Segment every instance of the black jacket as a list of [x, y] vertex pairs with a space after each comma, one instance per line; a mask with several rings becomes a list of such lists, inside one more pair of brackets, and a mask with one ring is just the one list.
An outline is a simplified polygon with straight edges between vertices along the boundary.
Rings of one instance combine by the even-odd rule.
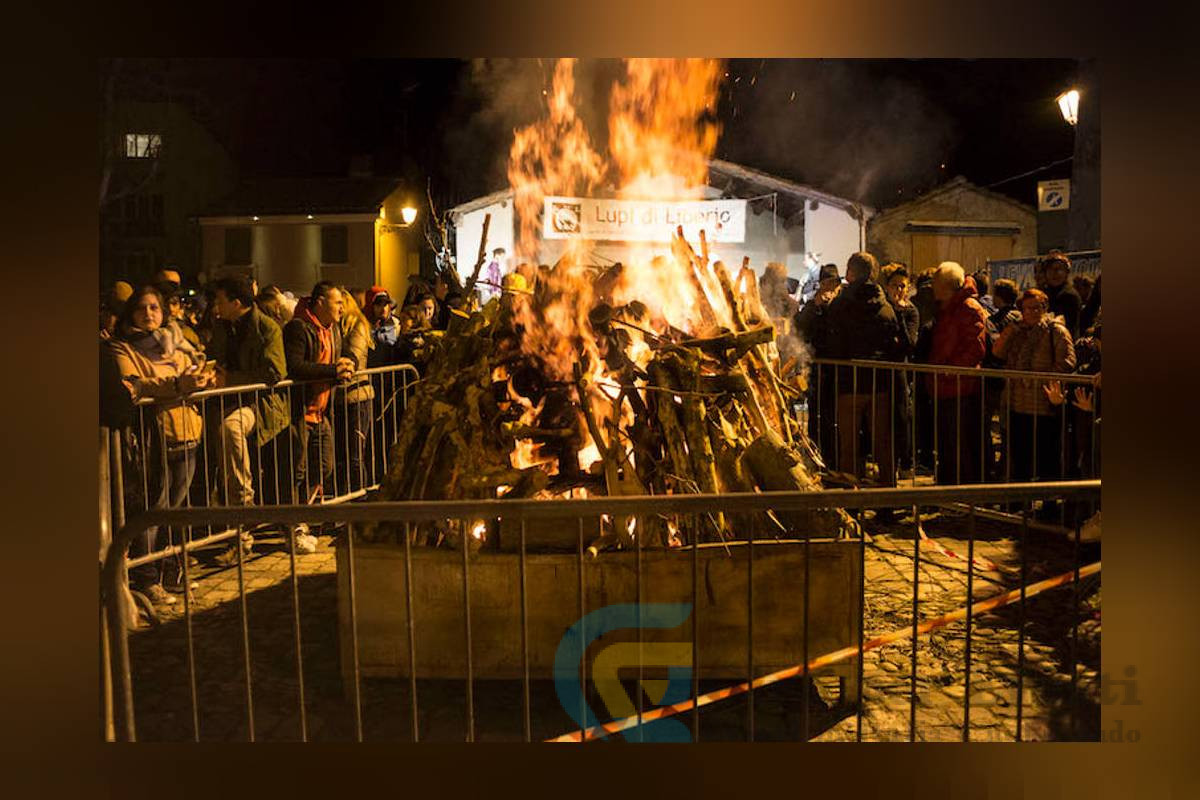
[[[318, 360], [320, 352], [319, 333], [314, 325], [297, 315], [283, 327], [283, 343], [287, 367], [288, 377], [297, 382], [310, 381], [335, 382], [337, 377], [335, 364], [342, 352], [342, 339], [340, 329], [336, 324], [332, 326], [332, 347], [330, 363], [323, 363]], [[294, 387], [292, 391], [292, 418], [297, 419], [303, 417], [308, 391], [305, 387]], [[321, 385], [312, 388], [323, 389], [332, 387]], [[327, 405], [326, 414], [331, 409]]]
[[1015, 307], [1010, 306], [1003, 309], [998, 309], [988, 315], [986, 326], [987, 344], [987, 350], [981, 366], [988, 368], [1004, 369], [1005, 360], [997, 357], [992, 353], [992, 347], [999, 336], [1009, 324], [1020, 324], [1021, 314]]
[[901, 347], [900, 356], [903, 361], [911, 358], [916, 350], [920, 325], [920, 313], [918, 308], [911, 303], [903, 307], [892, 306], [899, 325], [900, 341]]
[[847, 284], [829, 305], [828, 316], [833, 357], [843, 359], [890, 360], [901, 352], [900, 324], [880, 285], [870, 281], [864, 281], [859, 283]]
[[[898, 320], [881, 287], [877, 283], [867, 280], [856, 283], [847, 284], [829, 305], [828, 316], [832, 351], [831, 356], [838, 359], [895, 360], [902, 357], [904, 349]], [[854, 391], [854, 376], [851, 368], [843, 367], [838, 370], [839, 393], [850, 393]], [[859, 393], [870, 392], [870, 371], [859, 370], [859, 382], [868, 381], [858, 387]]]
[[820, 305], [810, 300], [797, 313], [794, 318], [795, 329], [811, 348], [815, 358], [827, 358], [832, 357], [833, 347], [828, 315], [829, 305]]
[[1079, 326], [1082, 303], [1078, 294], [1069, 282], [1058, 288], [1046, 287], [1045, 291], [1049, 299], [1049, 312], [1061, 316], [1068, 331], [1074, 339], [1080, 336]]

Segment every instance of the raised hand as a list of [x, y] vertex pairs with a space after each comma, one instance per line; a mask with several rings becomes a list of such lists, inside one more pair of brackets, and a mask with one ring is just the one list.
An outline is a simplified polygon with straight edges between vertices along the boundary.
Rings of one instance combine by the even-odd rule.
[[1094, 413], [1094, 393], [1082, 387], [1076, 387], [1074, 394], [1074, 403], [1076, 407], [1085, 412]]
[[1065, 397], [1063, 387], [1061, 381], [1050, 381], [1042, 388], [1048, 400], [1052, 405], [1059, 406], [1065, 402]]

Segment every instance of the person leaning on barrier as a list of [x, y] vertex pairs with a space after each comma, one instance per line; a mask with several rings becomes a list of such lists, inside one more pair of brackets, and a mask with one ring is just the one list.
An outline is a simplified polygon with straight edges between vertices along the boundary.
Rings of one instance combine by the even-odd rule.
[[[291, 419], [292, 503], [308, 502], [316, 488], [329, 495], [328, 482], [334, 467], [334, 451], [332, 429], [330, 423], [332, 382], [347, 382], [355, 372], [355, 361], [342, 355], [342, 335], [338, 324], [343, 314], [342, 294], [332, 282], [322, 281], [315, 285], [310, 295], [298, 303], [292, 321], [284, 328], [283, 339], [288, 375], [299, 384], [292, 389]], [[318, 542], [306, 523], [290, 525], [297, 553], [311, 553], [315, 551]], [[315, 456], [315, 476], [310, 468]]]
[[[815, 358], [831, 358], [834, 351], [828, 317], [829, 305], [841, 290], [842, 284], [836, 263], [820, 266], [816, 292], [795, 315], [794, 324], [796, 331], [809, 345]], [[824, 460], [832, 465], [837, 454], [835, 418], [836, 410], [835, 367], [828, 365], [817, 365], [810, 374], [807, 394], [808, 414], [808, 433], [811, 441], [815, 443]]]
[[[256, 307], [250, 281], [242, 277], [226, 277], [216, 281], [212, 309], [215, 320], [209, 354], [217, 363], [217, 386], [224, 387], [257, 384], [272, 386], [288, 376], [280, 327]], [[208, 408], [218, 414], [221, 441], [219, 451], [225, 503], [229, 505], [249, 505], [254, 503], [254, 483], [251, 468], [251, 443], [260, 449], [288, 426], [289, 416], [285, 398], [277, 392], [259, 390], [224, 395], [210, 399]], [[222, 564], [236, 563], [237, 551], [232, 547], [217, 559]], [[241, 531], [241, 547], [249, 553], [254, 540], [248, 531]]]
[[[179, 335], [177, 327], [166, 325], [166, 303], [159, 289], [145, 286], [131, 295], [119, 320], [115, 336], [108, 341], [108, 355], [133, 402], [149, 399], [155, 401], [140, 422], [129, 427], [126, 440], [141, 456], [135, 461], [145, 473], [142, 480], [149, 490], [144, 505], [156, 509], [180, 507], [187, 495], [195, 472], [197, 447], [203, 431], [203, 419], [186, 396], [213, 383], [215, 375], [205, 368], [205, 356]], [[164, 589], [165, 560], [161, 559], [129, 569], [130, 583], [157, 604], [174, 604], [175, 598]], [[147, 529], [131, 546], [133, 556], [141, 556], [163, 549], [167, 540], [160, 528]], [[168, 579], [168, 584], [183, 591], [178, 571]], [[125, 475], [126, 486], [139, 484], [138, 475]]]
[[[369, 375], [359, 374], [344, 385], [339, 385], [334, 395], [334, 402], [337, 413], [337, 456], [345, 458], [346, 463], [338, 466], [334, 482], [346, 484], [337, 493], [359, 491], [365, 484], [365, 471], [364, 458], [372, 420], [372, 402], [376, 394]], [[349, 290], [342, 288], [343, 312], [338, 324], [342, 340], [341, 355], [353, 361], [356, 372], [366, 369], [375, 346], [368, 321]]]
[[[1011, 379], [1008, 387], [1012, 411], [1012, 477], [1018, 481], [1041, 480], [1061, 480], [1063, 476], [1063, 413], [1051, 403], [1051, 387], [1045, 381], [1032, 379]], [[1019, 297], [1020, 323], [1006, 328], [993, 346], [994, 353], [1005, 360], [1005, 369], [1024, 371], [1069, 373], [1075, 368], [1076, 360], [1072, 338], [1061, 318], [1048, 312], [1047, 294], [1037, 289], [1028, 289]]]
[[[864, 476], [867, 451], [872, 453], [879, 468], [879, 479], [883, 486], [895, 485], [895, 466], [891, 429], [891, 392], [889, 376], [864, 368], [839, 367], [836, 374], [838, 445], [838, 470], [851, 475], [856, 482]], [[861, 252], [849, 256], [846, 271], [847, 284], [829, 304], [828, 316], [833, 357], [840, 359], [893, 360], [900, 354], [902, 346], [899, 322], [883, 290], [877, 282], [879, 269], [877, 261], [871, 253]], [[869, 438], [870, 447], [860, 446], [859, 439], [865, 433]]]
[[[982, 388], [979, 378], [939, 374], [928, 376], [934, 400], [936, 444], [936, 481], [945, 484], [980, 482], [981, 478], [982, 438], [981, 414]], [[954, 262], [941, 262], [933, 276], [933, 291], [938, 307], [932, 330], [928, 360], [930, 364], [960, 367], [979, 367], [987, 352], [986, 313], [977, 299], [977, 291], [973, 280], [966, 276], [961, 266]]]

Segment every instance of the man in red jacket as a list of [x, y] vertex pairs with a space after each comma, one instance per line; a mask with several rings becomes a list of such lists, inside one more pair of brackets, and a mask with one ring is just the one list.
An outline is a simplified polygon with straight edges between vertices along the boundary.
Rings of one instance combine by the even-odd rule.
[[[931, 375], [926, 376], [932, 383], [936, 424], [935, 455], [937, 483], [948, 484], [979, 482], [983, 471], [982, 385], [980, 379], [956, 375]], [[938, 307], [933, 325], [929, 363], [959, 367], [979, 367], [986, 353], [986, 312], [978, 301], [975, 283], [956, 262], [942, 262], [934, 273], [933, 292]]]

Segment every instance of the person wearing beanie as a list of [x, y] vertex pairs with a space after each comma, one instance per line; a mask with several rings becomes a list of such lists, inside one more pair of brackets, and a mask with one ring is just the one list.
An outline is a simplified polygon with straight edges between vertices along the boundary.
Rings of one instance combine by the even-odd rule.
[[383, 287], [376, 285], [369, 288], [364, 297], [365, 305], [363, 309], [369, 323], [374, 346], [367, 353], [367, 367], [371, 368], [390, 365], [396, 363], [395, 348], [401, 334], [399, 320], [394, 316], [395, 303]]

